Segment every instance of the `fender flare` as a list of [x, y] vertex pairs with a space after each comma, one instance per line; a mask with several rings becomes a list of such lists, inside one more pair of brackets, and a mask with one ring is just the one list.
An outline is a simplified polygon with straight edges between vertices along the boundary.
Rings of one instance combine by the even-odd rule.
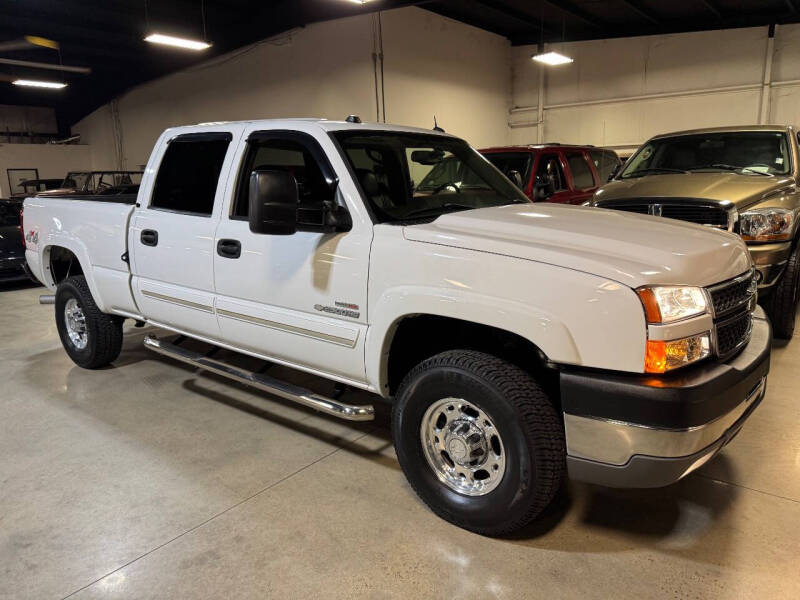
[[[389, 289], [370, 306], [370, 315], [375, 318], [368, 329], [365, 344], [366, 380], [376, 389], [384, 393], [388, 386], [388, 364], [389, 352], [398, 326], [404, 318], [424, 315], [458, 319], [503, 330], [526, 339], [539, 348], [548, 358], [558, 362], [581, 364], [581, 356], [572, 334], [568, 328], [557, 316], [518, 301], [470, 292], [460, 291], [456, 294], [451, 290], [422, 286], [403, 286]], [[531, 331], [536, 331], [538, 336], [531, 336]]]
[[55, 293], [57, 286], [53, 279], [53, 274], [50, 268], [50, 253], [53, 248], [60, 247], [72, 252], [78, 260], [94, 300], [101, 312], [106, 312], [106, 308], [100, 294], [99, 294], [87, 248], [80, 240], [72, 236], [51, 234], [41, 247], [40, 254], [42, 276], [46, 279], [45, 285]]

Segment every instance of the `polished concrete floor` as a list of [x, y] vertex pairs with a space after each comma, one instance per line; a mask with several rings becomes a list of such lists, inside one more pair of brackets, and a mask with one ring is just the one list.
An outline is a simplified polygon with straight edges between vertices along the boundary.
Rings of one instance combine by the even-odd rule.
[[570, 483], [546, 516], [514, 539], [484, 539], [435, 518], [411, 492], [392, 453], [385, 409], [374, 424], [352, 425], [329, 419], [202, 374], [141, 349], [146, 330], [127, 328], [124, 352], [113, 368], [92, 372], [74, 366], [60, 347], [51, 307], [36, 304], [41, 288], [0, 286], [0, 598], [494, 598], [800, 598], [800, 341], [775, 349], [767, 397], [735, 441], [702, 470], [668, 489], [643, 491], [618, 491]]

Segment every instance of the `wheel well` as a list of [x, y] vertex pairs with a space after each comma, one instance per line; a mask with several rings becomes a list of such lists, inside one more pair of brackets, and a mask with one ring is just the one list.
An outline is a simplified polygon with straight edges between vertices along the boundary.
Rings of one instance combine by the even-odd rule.
[[68, 277], [84, 273], [77, 257], [73, 252], [66, 248], [58, 246], [53, 246], [49, 248], [49, 260], [46, 267], [49, 271], [50, 277], [54, 285], [57, 285]]
[[447, 350], [458, 349], [477, 350], [511, 362], [535, 377], [552, 398], [557, 400], [558, 376], [554, 369], [548, 367], [548, 358], [536, 345], [519, 335], [502, 329], [453, 318], [430, 315], [419, 315], [405, 318], [396, 324], [388, 356], [387, 375], [390, 395], [394, 395], [403, 378], [414, 366], [427, 358]]

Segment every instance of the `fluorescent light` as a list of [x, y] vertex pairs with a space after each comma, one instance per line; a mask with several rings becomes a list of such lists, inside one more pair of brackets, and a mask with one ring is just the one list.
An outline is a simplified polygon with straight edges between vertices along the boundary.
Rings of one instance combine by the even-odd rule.
[[145, 38], [145, 41], [198, 51], [208, 49], [211, 45], [209, 43], [166, 35], [154, 33]]
[[55, 89], [60, 89], [66, 87], [66, 83], [48, 81], [32, 80], [18, 79], [11, 82], [15, 85], [22, 86], [35, 87]]
[[532, 56], [532, 60], [552, 66], [571, 63], [574, 62], [573, 59], [556, 52], [552, 52], [543, 53]]

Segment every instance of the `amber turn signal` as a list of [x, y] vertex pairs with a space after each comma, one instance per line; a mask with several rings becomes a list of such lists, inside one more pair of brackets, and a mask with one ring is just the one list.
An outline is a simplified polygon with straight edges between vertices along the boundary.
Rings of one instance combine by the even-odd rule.
[[646, 317], [648, 323], [661, 323], [662, 321], [661, 312], [653, 290], [650, 288], [640, 288], [637, 291], [644, 308]]

